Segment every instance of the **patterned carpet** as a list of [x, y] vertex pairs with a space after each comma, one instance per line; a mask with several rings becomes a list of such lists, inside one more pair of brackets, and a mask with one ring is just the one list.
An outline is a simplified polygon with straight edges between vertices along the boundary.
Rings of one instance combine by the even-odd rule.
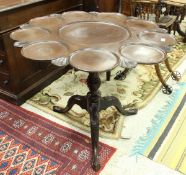
[[[38, 175], [43, 175], [41, 174], [50, 175], [59, 174], [66, 175], [95, 175], [101, 172], [95, 173], [92, 169], [90, 164], [91, 154], [91, 144], [90, 138], [73, 130], [67, 128], [44, 118], [38, 115], [21, 108], [0, 100], [0, 175], [29, 175], [33, 174]], [[101, 167], [101, 171], [102, 169], [114, 153], [116, 149], [103, 143], [99, 143], [99, 151]]]
[[[86, 94], [88, 90], [86, 84], [87, 73], [79, 71], [75, 72], [72, 70], [57, 80], [37, 94], [27, 102], [32, 105], [39, 109], [44, 111], [73, 125], [85, 130], [89, 130], [89, 116], [87, 112], [79, 107], [75, 105], [69, 112], [64, 115], [59, 114], [52, 111], [52, 107], [55, 103], [61, 106], [65, 106], [70, 96], [75, 94], [84, 95]], [[112, 71], [111, 81], [106, 81], [105, 73], [101, 74], [102, 85], [100, 89], [102, 94], [102, 96], [113, 95], [119, 98], [123, 105], [129, 104], [129, 106], [136, 106], [140, 108], [144, 107], [155, 95], [160, 89], [161, 85], [156, 75], [155, 70], [153, 66], [138, 65], [135, 69], [131, 70], [124, 81], [114, 80], [115, 74], [120, 70], [124, 70], [121, 68], [117, 68]], [[112, 107], [100, 112], [100, 135], [104, 137], [111, 138], [120, 138], [122, 128], [124, 120], [124, 117], [120, 117], [120, 114]], [[174, 70], [181, 63], [186, 47], [183, 43], [179, 43], [174, 47], [172, 52], [168, 54], [168, 58]], [[160, 64], [161, 72], [166, 80], [169, 76], [168, 72], [164, 64]]]
[[[169, 79], [168, 83], [173, 87], [174, 91], [171, 95], [165, 95], [160, 90], [150, 103], [144, 108], [140, 109], [137, 115], [126, 117], [122, 130], [122, 138], [118, 139], [112, 139], [100, 138], [101, 142], [102, 142], [116, 148], [117, 149], [115, 153], [100, 174], [101, 175], [111, 175], [115, 174], [120, 175], [132, 175], [136, 174], [141, 175], [183, 175], [176, 171], [172, 170], [161, 164], [154, 162], [142, 155], [137, 155], [131, 156], [130, 152], [133, 147], [138, 139], [142, 134], [147, 132], [151, 126], [152, 122], [151, 120], [155, 118], [157, 111], [167, 104], [167, 102], [173, 99], [175, 92], [179, 91], [180, 88], [178, 83], [170, 79]], [[26, 103], [22, 107], [39, 114], [50, 120], [62, 125], [70, 128], [86, 135], [90, 135], [88, 133], [61, 120], [49, 114], [39, 110], [36, 108]], [[186, 59], [179, 67], [178, 71], [182, 72], [186, 70]]]
[[180, 172], [186, 174], [186, 125], [186, 87], [186, 83], [179, 83], [179, 89], [173, 92], [171, 99], [156, 113], [155, 118], [153, 118], [151, 127], [148, 130], [145, 135], [141, 136], [136, 143], [133, 149], [131, 154], [143, 154], [149, 158], [154, 160]]

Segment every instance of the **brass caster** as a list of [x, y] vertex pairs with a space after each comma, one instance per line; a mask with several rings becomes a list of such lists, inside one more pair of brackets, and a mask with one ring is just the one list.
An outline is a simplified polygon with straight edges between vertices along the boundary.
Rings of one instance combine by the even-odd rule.
[[178, 81], [181, 77], [181, 76], [180, 72], [176, 71], [171, 73], [171, 77], [173, 80], [177, 80]]
[[173, 89], [171, 86], [167, 85], [162, 87], [162, 91], [163, 93], [168, 95], [172, 93]]

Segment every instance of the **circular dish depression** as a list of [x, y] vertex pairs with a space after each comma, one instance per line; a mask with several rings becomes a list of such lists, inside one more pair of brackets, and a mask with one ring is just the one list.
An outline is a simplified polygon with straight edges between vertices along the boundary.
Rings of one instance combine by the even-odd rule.
[[20, 29], [16, 30], [10, 34], [10, 36], [13, 40], [25, 42], [33, 41], [37, 41], [44, 40], [48, 39], [48, 38], [50, 34], [50, 32], [44, 29], [37, 27], [30, 27], [32, 28]]
[[29, 24], [33, 26], [37, 26], [45, 28], [50, 30], [55, 29], [59, 29], [62, 25], [62, 19], [60, 17], [52, 16], [42, 16], [44, 17], [39, 17], [31, 19], [29, 22]]
[[139, 38], [143, 41], [147, 42], [148, 43], [156, 43], [158, 45], [163, 46], [167, 45], [165, 46], [172, 46], [176, 44], [176, 40], [175, 37], [171, 36], [170, 34], [155, 32], [148, 31], [144, 31], [139, 33]]
[[70, 11], [66, 12], [62, 13], [62, 14], [61, 16], [65, 23], [66, 24], [73, 23], [71, 22], [84, 21], [91, 21], [92, 19], [92, 15], [90, 13], [83, 11]]
[[132, 29], [137, 30], [153, 30], [158, 28], [158, 25], [155, 23], [151, 21], [149, 21], [138, 19], [128, 19], [127, 22], [127, 26]]
[[93, 16], [93, 20], [97, 21], [108, 22], [122, 26], [124, 26], [127, 19], [127, 16], [124, 15], [120, 13], [108, 12], [101, 12], [103, 13], [95, 12], [91, 12]]
[[120, 50], [120, 54], [128, 60], [134, 62], [136, 62], [140, 64], [156, 64], [162, 62], [166, 57], [166, 53], [162, 50], [158, 48], [146, 45], [140, 44], [128, 44], [130, 45], [122, 46]]
[[67, 57], [69, 53], [68, 50], [67, 46], [61, 43], [53, 41], [49, 41], [47, 42], [39, 42], [35, 43], [25, 46], [22, 48], [21, 53], [24, 57], [34, 60], [51, 60], [56, 59], [62, 57]]
[[83, 50], [79, 50], [71, 54], [70, 59], [69, 57], [69, 62], [73, 67], [83, 71], [90, 72], [102, 72], [113, 69], [114, 68], [119, 64], [119, 57], [111, 52], [107, 51], [108, 50], [94, 49], [81, 49]]
[[119, 43], [126, 40], [130, 37], [130, 33], [128, 29], [119, 26], [111, 23], [99, 22], [88, 22], [84, 21], [82, 22], [78, 22], [69, 24], [61, 28], [59, 32], [61, 38], [64, 42], [74, 44], [74, 43], [78, 45], [85, 46], [97, 46], [103, 44], [110, 44]]

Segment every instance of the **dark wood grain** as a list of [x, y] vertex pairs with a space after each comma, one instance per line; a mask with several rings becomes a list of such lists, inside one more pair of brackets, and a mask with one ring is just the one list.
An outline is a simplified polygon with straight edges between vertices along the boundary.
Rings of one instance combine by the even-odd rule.
[[15, 104], [22, 104], [26, 100], [32, 96], [37, 92], [53, 81], [66, 72], [70, 68], [57, 67], [46, 61], [35, 61], [29, 60], [20, 55], [20, 48], [15, 48], [12, 41], [9, 36], [12, 31], [18, 28], [21, 24], [25, 23], [34, 17], [70, 10], [82, 9], [82, 0], [46, 0], [41, 2], [35, 3], [27, 6], [14, 9], [4, 12], [0, 12], [0, 63], [0, 97], [6, 100]]
[[84, 7], [84, 9], [87, 11], [92, 11], [107, 12], [118, 12], [119, 8], [119, 0], [85, 0], [83, 1]]

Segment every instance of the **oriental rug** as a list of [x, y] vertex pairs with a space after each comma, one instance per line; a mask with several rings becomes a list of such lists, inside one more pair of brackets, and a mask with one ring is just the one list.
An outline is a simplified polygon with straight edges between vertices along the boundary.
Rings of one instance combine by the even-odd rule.
[[186, 117], [186, 83], [182, 82], [179, 86], [180, 86], [179, 90], [174, 92], [170, 101], [168, 101], [166, 105], [161, 108], [157, 113], [152, 121], [152, 124], [144, 135], [139, 138], [132, 150], [131, 153], [133, 155], [141, 154], [147, 157], [165, 165], [168, 167], [178, 171], [186, 175]]
[[[87, 112], [79, 107], [75, 105], [67, 114], [63, 115], [52, 111], [52, 106], [55, 104], [59, 105], [63, 107], [65, 106], [70, 96], [77, 94], [80, 95], [86, 95], [88, 90], [86, 83], [87, 73], [79, 71], [70, 70], [69, 72], [62, 76], [47, 87], [38, 93], [33, 97], [26, 102], [30, 104], [39, 109], [65, 121], [80, 128], [84, 130], [89, 130], [89, 116]], [[130, 71], [127, 76], [125, 80], [114, 80], [115, 74], [120, 70], [124, 70], [121, 68], [117, 68], [111, 72], [111, 81], [106, 81], [106, 77], [105, 73], [100, 74], [101, 79], [102, 83], [100, 88], [102, 96], [112, 95], [118, 97], [122, 104], [123, 105], [129, 104], [129, 108], [135, 106], [138, 108], [143, 108], [156, 94], [161, 88], [161, 84], [159, 81], [155, 72], [154, 66], [144, 65], [139, 65]], [[100, 135], [104, 137], [111, 138], [120, 138], [121, 131], [123, 126], [124, 117], [119, 114], [114, 107], [111, 107], [106, 110], [100, 112]], [[181, 42], [174, 47], [172, 52], [167, 55], [170, 62], [171, 67], [175, 70], [180, 64], [184, 59], [183, 57], [185, 53], [186, 49], [186, 45]], [[170, 75], [164, 64], [160, 64], [161, 71], [165, 80], [167, 80]]]
[[[32, 175], [30, 174], [47, 175], [90, 175], [99, 174], [100, 172], [95, 173], [92, 169], [90, 165], [91, 153], [91, 142], [90, 138], [73, 130], [67, 128], [48, 120], [43, 117], [28, 111], [22, 108], [15, 106], [4, 101], [0, 100], [0, 174], [3, 175], [24, 175]], [[105, 165], [114, 153], [116, 149], [100, 142], [99, 147], [99, 156], [101, 164], [101, 169], [103, 169]]]

